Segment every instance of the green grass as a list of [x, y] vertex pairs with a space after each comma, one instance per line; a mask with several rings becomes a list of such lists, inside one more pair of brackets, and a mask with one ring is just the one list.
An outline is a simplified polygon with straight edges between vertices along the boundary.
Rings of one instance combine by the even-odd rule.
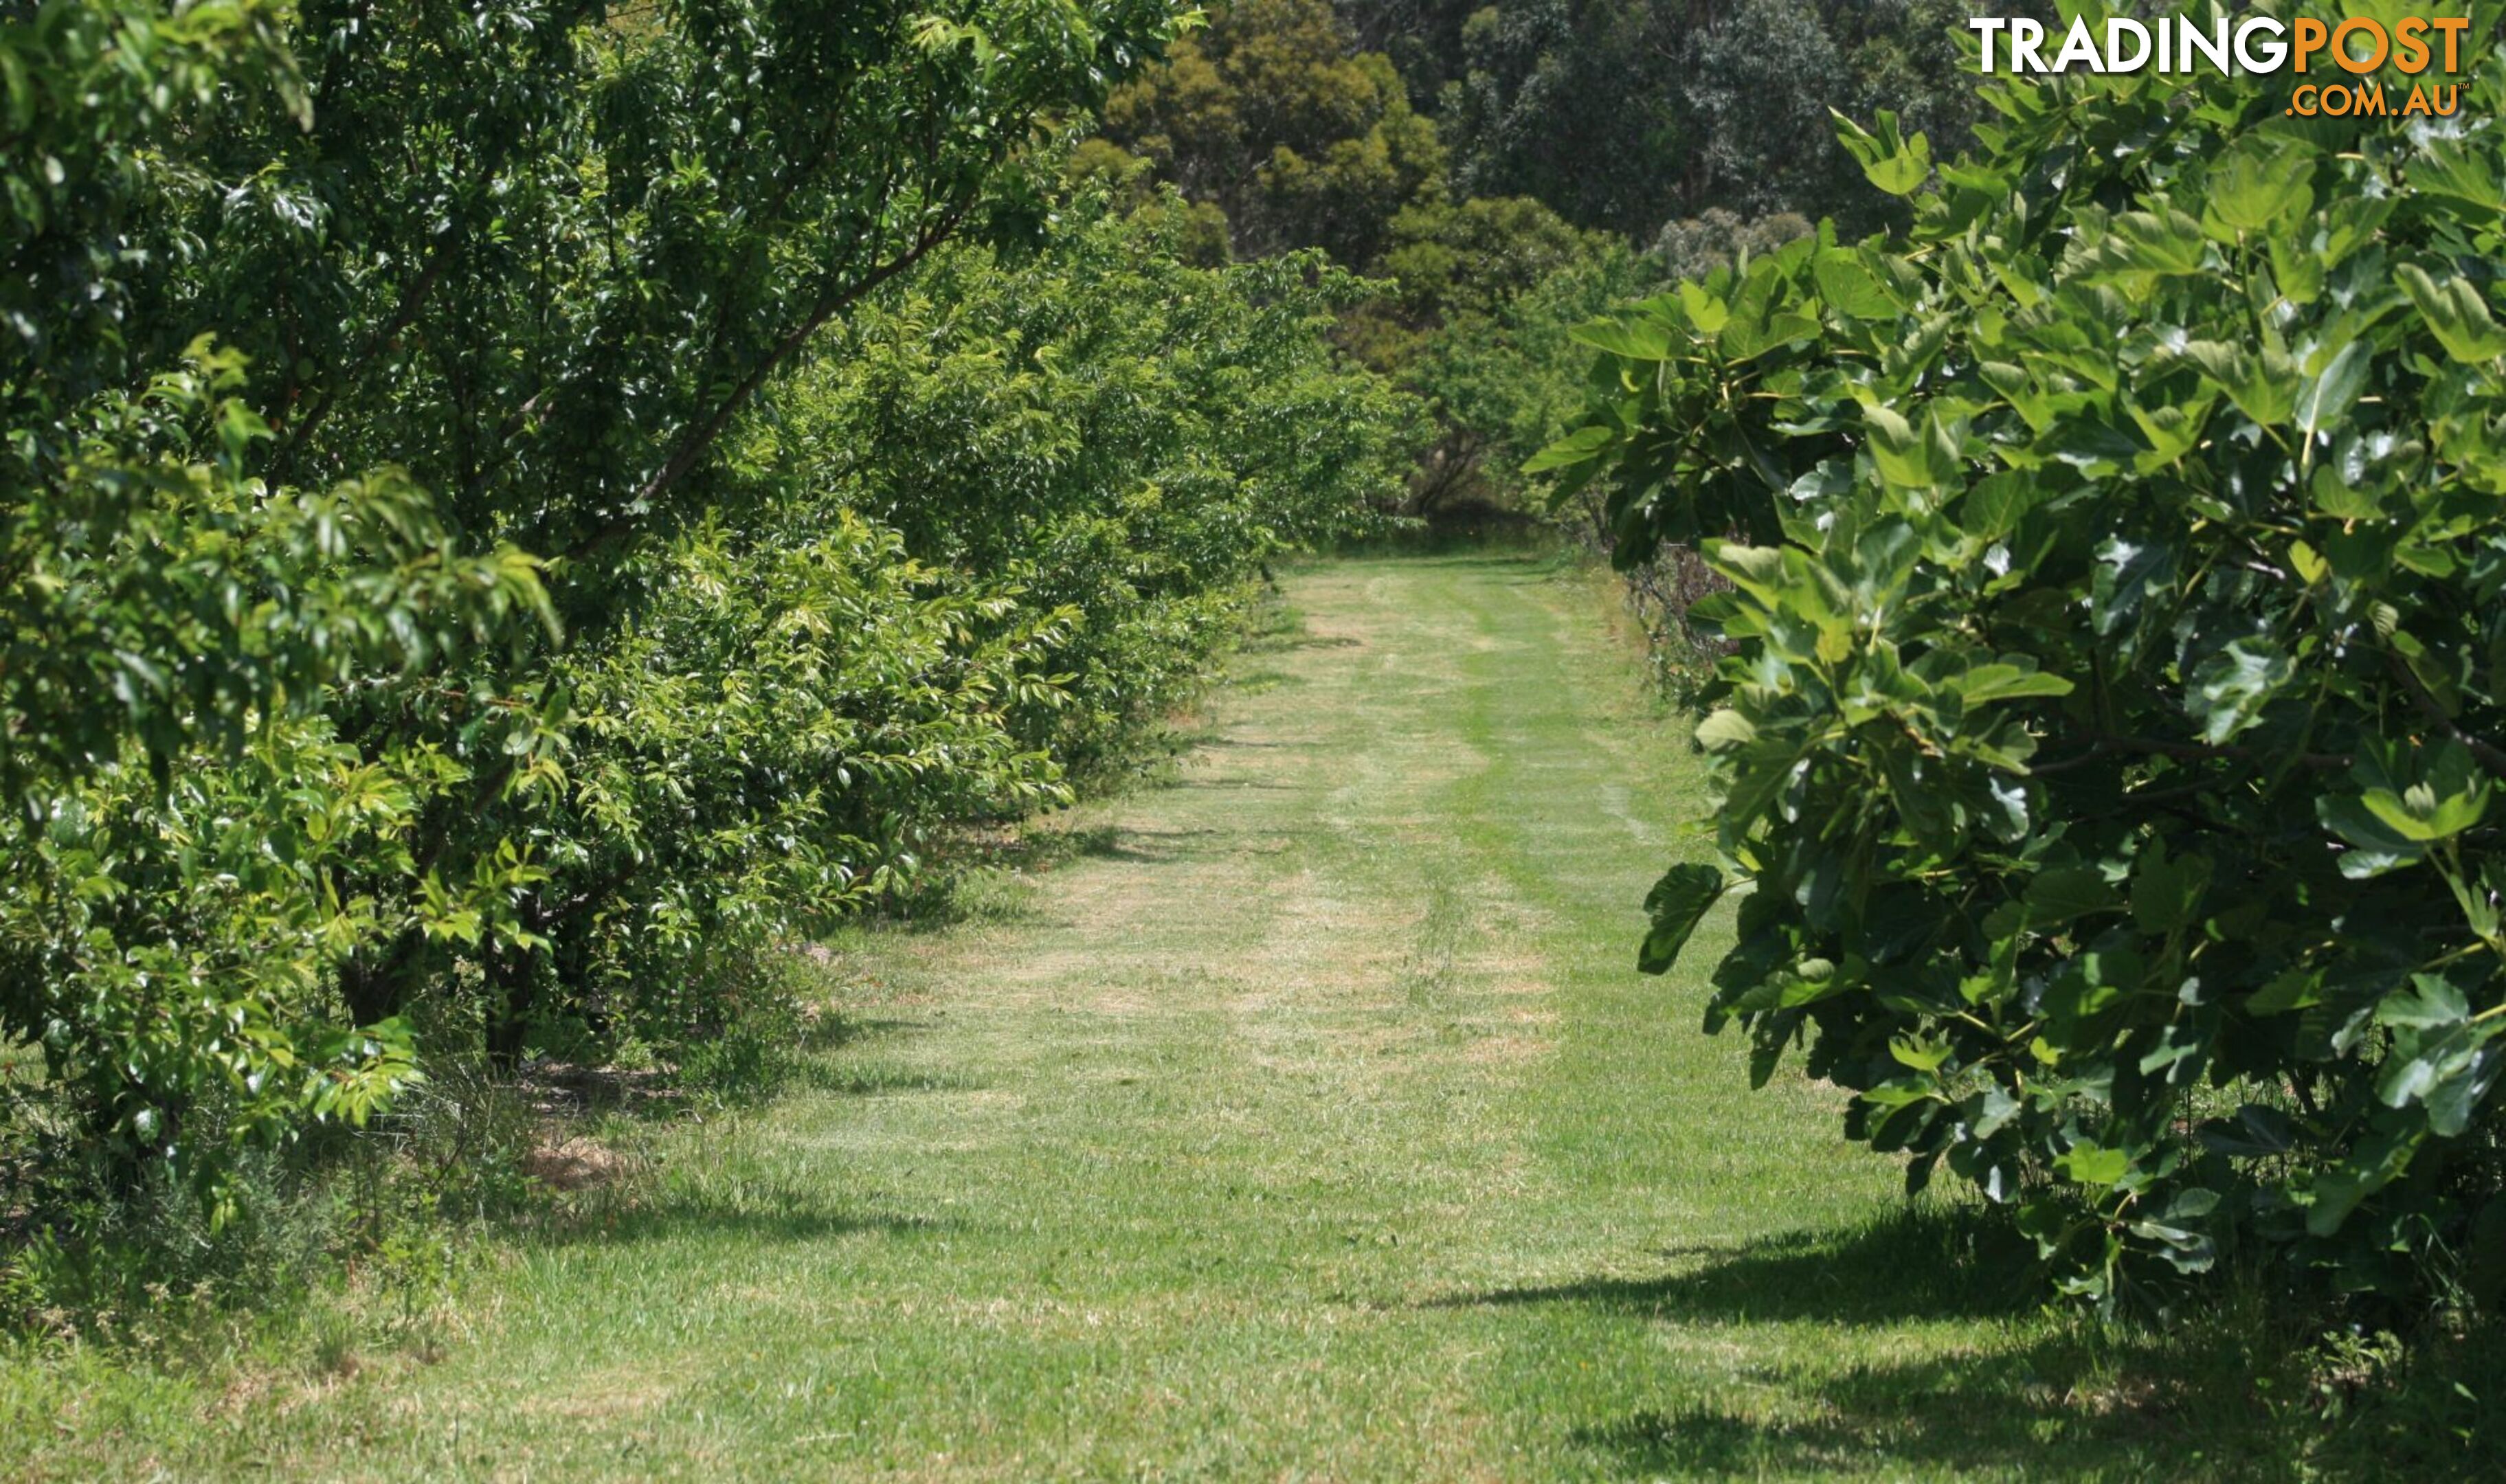
[[[332, 1342], [295, 1360], [136, 1365], [90, 1347], [21, 1348], [0, 1364], [0, 1471], [30, 1477], [993, 1477], [1524, 1478], [1693, 1476], [2133, 1478], [2288, 1475], [2374, 1433], [2323, 1420], [2343, 1395], [2273, 1396], [2270, 1378], [2297, 1375], [2256, 1324], [2218, 1318], [2164, 1335], [2109, 1331], [2045, 1308], [1988, 1229], [1950, 1205], [1905, 1206], [1893, 1166], [1843, 1144], [1836, 1093], [1788, 1076], [1749, 1092], [1739, 1043], [1697, 1032], [1710, 939], [1667, 981], [1630, 972], [1637, 901], [1669, 859], [1702, 857], [1699, 768], [1606, 635], [1603, 588], [1519, 557], [1330, 563], [1290, 580], [1299, 621], [1253, 649], [1170, 781], [1072, 818], [1066, 847], [978, 885], [945, 926], [863, 932], [831, 945], [832, 1022], [801, 1047], [791, 1090], [762, 1107], [649, 1132], [648, 1173], [494, 1249], [460, 1284], [436, 1338], [363, 1355]], [[2390, 1425], [2443, 1431], [2437, 1410]], [[2440, 1435], [2425, 1458], [2467, 1458]]]

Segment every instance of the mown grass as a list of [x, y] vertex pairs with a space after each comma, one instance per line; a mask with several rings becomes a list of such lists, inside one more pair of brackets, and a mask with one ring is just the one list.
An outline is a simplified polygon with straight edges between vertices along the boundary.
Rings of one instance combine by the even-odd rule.
[[781, 1097], [645, 1131], [638, 1173], [504, 1236], [455, 1288], [423, 1345], [247, 1345], [227, 1356], [144, 1363], [81, 1346], [21, 1347], [0, 1363], [0, 1467], [22, 1477], [1048, 1477], [1506, 1478], [1697, 1476], [2106, 1478], [2486, 1473], [2494, 1461], [2462, 1356], [2444, 1373], [2364, 1343], [2328, 1361], [2291, 1359], [2292, 1335], [2233, 1295], [2173, 1329], [2108, 1328], [2046, 1306], [1996, 1228], [1949, 1202], [1903, 1203], [1895, 1170], [1837, 1137], [1837, 1094], [1788, 1076], [1749, 1092], [1737, 1043], [1700, 1036], [1697, 972], [1652, 981], [1629, 972], [1635, 902], [1668, 859], [1702, 853], [1698, 767], [1603, 635], [1604, 590], [1530, 557], [1454, 556], [1330, 563], [1290, 581], [1299, 616], [1245, 657], [1198, 748], [1164, 784], [1067, 821], [1065, 838], [971, 886], [940, 922], [848, 936], [824, 964], [828, 1015], [790, 1043]]

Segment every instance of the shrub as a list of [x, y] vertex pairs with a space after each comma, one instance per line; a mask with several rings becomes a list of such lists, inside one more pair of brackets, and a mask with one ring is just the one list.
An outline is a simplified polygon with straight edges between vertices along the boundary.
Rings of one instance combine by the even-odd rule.
[[913, 558], [1019, 589], [1023, 612], [1064, 616], [1042, 649], [1041, 669], [1060, 679], [1054, 693], [1028, 692], [1012, 711], [1017, 736], [1081, 773], [1121, 762], [1128, 738], [1184, 699], [1233, 624], [1244, 584], [1277, 555], [1369, 529], [1373, 505], [1389, 502], [1425, 433], [1420, 406], [1340, 356], [1328, 339], [1338, 316], [1372, 291], [1311, 253], [1219, 267], [1194, 266], [1172, 216], [1117, 217], [1084, 198], [1039, 255], [1018, 259], [968, 248], [849, 327], [841, 353], [829, 356], [775, 406], [772, 461], [793, 472], [841, 471], [842, 498], [897, 529]]
[[[1704, 605], [1736, 647], [1699, 738], [1714, 755], [1722, 866], [1679, 866], [1656, 888], [1642, 967], [1665, 969], [1710, 905], [1740, 881], [1737, 939], [1714, 972], [1706, 1026], [1744, 1025], [1758, 1080], [1799, 1043], [1810, 1072], [1853, 1090], [1848, 1132], [1907, 1157], [1910, 1187], [1946, 1166], [2017, 1214], [2075, 1290], [2111, 1297], [2136, 1273], [2205, 1269], [2230, 1243], [2283, 1254], [2344, 1287], [2421, 1292], [2473, 1248], [2490, 1272], [2506, 1230], [2497, 1149], [2506, 861], [2490, 807], [2506, 766], [2505, 335], [2493, 304], [2506, 204], [2506, 66], [2484, 53], [2452, 121], [2303, 121], [2240, 77], [2079, 77], [1996, 84], [1982, 154], [1940, 167], [1907, 240], [1844, 244], [1829, 229], [1583, 331], [1604, 355], [1592, 413], [1543, 462], [1600, 482], [1622, 560], [1694, 542], [1736, 590]], [[1927, 149], [1887, 118], [1844, 135], [1877, 186], [1912, 196], [1932, 177]]]
[[[877, 866], [829, 845], [880, 806], [817, 795], [841, 725], [899, 726], [859, 746], [865, 773], [940, 746], [913, 706], [1000, 681], [1020, 639], [934, 634], [965, 619], [868, 534], [819, 522], [747, 582], [705, 592], [706, 518], [732, 495], [720, 441], [824, 326], [961, 233], [1031, 234], [1049, 120], [1087, 106], [1162, 46], [1173, 18], [1163, 0], [968, 0], [924, 16], [819, 0], [614, 7], [582, 1], [49, 4], [17, 7], [0, 34], [0, 1039], [37, 1044], [105, 1184], [135, 1188], [152, 1162], [200, 1196], [211, 1227], [233, 1207], [225, 1181], [245, 1147], [370, 1113], [413, 1074], [412, 1034], [477, 966], [500, 1036], [528, 986], [583, 942], [548, 931], [570, 914], [600, 910], [621, 953], [741, 924], [740, 885], [818, 906]], [[886, 626], [839, 655], [784, 654], [776, 621], [855, 595]], [[833, 721], [797, 694], [813, 660], [874, 678], [876, 698]], [[753, 770], [726, 744], [666, 726], [687, 717], [774, 726]], [[613, 766], [568, 775], [578, 728]], [[718, 836], [753, 826], [770, 834], [726, 853]], [[970, 777], [1017, 749], [971, 750]]]

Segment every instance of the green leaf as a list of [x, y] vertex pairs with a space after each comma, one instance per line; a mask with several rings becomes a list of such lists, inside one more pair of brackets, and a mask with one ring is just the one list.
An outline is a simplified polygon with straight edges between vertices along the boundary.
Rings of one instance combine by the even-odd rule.
[[2320, 1238], [2334, 1235], [2364, 1199], [2396, 1180], [2408, 1167], [2424, 1134], [2400, 1123], [2382, 1123], [2349, 1155], [2311, 1183], [2307, 1222], [2309, 1233]]
[[2084, 917], [2112, 910], [2119, 904], [2116, 895], [2097, 870], [2084, 866], [2060, 866], [2041, 871], [2030, 881], [2024, 896], [2030, 926], [2054, 927]]
[[2204, 1148], [2236, 1156], [2253, 1158], [2273, 1156], [2288, 1152], [2297, 1143], [2300, 1134], [2289, 1115], [2277, 1109], [2249, 1104], [2239, 1108], [2234, 1116], [2205, 1123], [2198, 1130], [2198, 1138]]
[[2208, 254], [2199, 222], [2179, 211], [2170, 210], [2163, 212], [2126, 212], [2114, 219], [2110, 229], [2122, 251], [2116, 262], [2131, 270], [2164, 275], [2193, 274], [2202, 270]]
[[1900, 311], [1873, 272], [1854, 252], [1844, 249], [1831, 249], [1820, 252], [1813, 262], [1813, 271], [1822, 300], [1840, 313], [1859, 320], [1883, 320], [1896, 318]]
[[2364, 390], [2370, 365], [2370, 355], [2365, 341], [2352, 339], [2331, 356], [2320, 371], [2302, 382], [2292, 412], [2300, 430], [2309, 440], [2340, 423]]
[[2440, 1029], [2460, 1025], [2472, 1014], [2467, 1000], [2457, 988], [2440, 975], [2417, 974], [2405, 986], [2384, 997], [2377, 1006], [2375, 1016], [2378, 1024], [2420, 1030]]
[[1711, 338], [1719, 335], [1730, 321], [1731, 311], [1728, 303], [1697, 283], [1684, 281], [1678, 288], [1679, 299], [1696, 331], [1700, 336]]
[[2266, 346], [2257, 350], [2214, 340], [2188, 341], [2181, 353], [2214, 385], [2226, 393], [2238, 409], [2260, 426], [2274, 427], [2288, 420], [2297, 405], [2298, 374], [2285, 354]]
[[1686, 864], [1674, 866], [1654, 885], [1644, 903], [1652, 924], [1638, 956], [1638, 969], [1645, 973], [1663, 973], [1672, 967], [1701, 920], [1728, 889], [1722, 871], [1705, 865]]
[[2394, 274], [2429, 327], [2454, 361], [2470, 363], [2488, 362], [2506, 352], [2506, 331], [2499, 328], [2476, 287], [2464, 277], [2452, 277], [2440, 286], [2422, 269], [2414, 265], [2402, 265]]
[[2324, 255], [2314, 250], [2312, 243], [2297, 239], [2297, 223], [2283, 223], [2266, 237], [2272, 272], [2266, 282], [2274, 281], [2280, 297], [2290, 304], [2311, 305], [2321, 299], [2331, 265]]
[[1522, 465], [1524, 474], [1537, 474], [1590, 462], [1614, 442], [1616, 431], [1606, 425], [1589, 424], [1547, 445]]
[[2108, 1189], [2120, 1184], [2131, 1170], [2130, 1154], [2125, 1149], [2104, 1148], [2094, 1142], [2084, 1141], [2063, 1151], [2054, 1162], [2066, 1179], [2078, 1184], [2100, 1189]]
[[1697, 727], [1695, 737], [1699, 744], [1709, 752], [1746, 745], [1756, 739], [1758, 733], [1754, 724], [1733, 708], [1721, 708], [1709, 714]]
[[2418, 157], [2408, 164], [2408, 183], [2414, 191], [2450, 197], [2490, 213], [2506, 212], [2506, 186], [2502, 186], [2493, 153], [2473, 140], [2438, 138], [2424, 144]]
[[2150, 592], [2169, 587], [2175, 577], [2175, 550], [2170, 545], [2148, 540], [2132, 540], [2118, 536], [2107, 539], [2096, 550], [2097, 565], [2093, 576], [2091, 589], [2091, 614], [2097, 633], [2109, 636], [2126, 628], [2137, 617]]
[[1868, 180], [1880, 191], [1893, 195], [1908, 195], [1919, 189], [1931, 173], [1931, 156], [1927, 137], [1918, 132], [1910, 140], [1900, 138], [1898, 117], [1885, 109], [1877, 112], [1874, 130], [1866, 130], [1843, 114], [1830, 109], [1841, 142], [1861, 165]]
[[2388, 789], [2368, 789], [2360, 797], [2361, 806], [2394, 836], [2419, 846], [2451, 838], [2477, 826], [2484, 817], [2490, 791], [2484, 781], [2439, 795], [2435, 783], [2421, 782], [2398, 793]]
[[1891, 1057], [1901, 1065], [1919, 1073], [1936, 1073], [1954, 1053], [1954, 1047], [1946, 1042], [1926, 1042], [1902, 1035], [1891, 1040], [1889, 1049]]
[[2155, 471], [2181, 459], [2200, 445], [2212, 403], [2208, 399], [2195, 405], [2168, 404], [2148, 409], [2133, 404], [2127, 410], [2150, 445], [2150, 451], [2134, 462], [2143, 471]]
[[1577, 342], [1634, 361], [1658, 362], [1668, 358], [1672, 341], [1669, 327], [1645, 315], [1629, 315], [1591, 321], [1570, 331], [1570, 337]]
[[2163, 935], [2193, 925], [2199, 918], [2199, 908], [2214, 868], [2209, 858], [2199, 853], [2170, 858], [2162, 840], [2153, 839], [2135, 862], [2130, 884], [2130, 908], [2134, 921], [2144, 932]]
[[2285, 137], [2255, 133], [2244, 136], [2213, 166], [2207, 178], [2204, 201], [2205, 224], [2219, 230], [2212, 233], [2230, 241], [2238, 234], [2262, 231], [2285, 221], [2304, 218], [2312, 206], [2313, 193], [2309, 178], [2311, 153]]
[[2195, 670], [2186, 710], [2200, 724], [2202, 740], [2213, 745], [2225, 743], [2259, 723], [2264, 708], [2288, 686], [2296, 673], [2294, 661], [2278, 643], [2263, 636], [2238, 638]]
[[1878, 405], [1866, 405], [1861, 410], [1875, 463], [1892, 483], [1926, 488], [1953, 481], [1963, 473], [1955, 436], [1942, 424], [1936, 413], [1926, 410], [1924, 427], [1916, 429], [1893, 409]]
[[2041, 479], [2009, 470], [1989, 476], [1972, 485], [1955, 507], [1958, 521], [1969, 535], [1987, 542], [2003, 540], [2015, 533], [2024, 515], [2051, 496]]
[[2382, 503], [2375, 487], [2353, 484], [2334, 462], [2328, 461], [2317, 466], [2309, 483], [2309, 491], [2313, 507], [2328, 516], [2345, 521], [2374, 519], [2383, 515]]
[[2391, 830], [2357, 797], [2321, 796], [2314, 804], [2320, 824], [2353, 848], [2341, 855], [2338, 869], [2350, 879], [2364, 879], [2419, 864], [2425, 853], [2422, 845]]
[[1957, 676], [1953, 686], [1969, 706], [2011, 699], [2062, 696], [2071, 693], [2075, 685], [2064, 678], [2039, 671], [2032, 656], [2018, 655], [2002, 660], [1977, 666]]

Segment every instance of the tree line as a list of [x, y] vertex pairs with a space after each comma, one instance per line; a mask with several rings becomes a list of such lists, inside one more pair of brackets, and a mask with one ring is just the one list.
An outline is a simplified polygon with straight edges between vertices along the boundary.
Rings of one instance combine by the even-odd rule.
[[981, 0], [935, 9], [733, 0], [695, 3], [52, 0], [10, 10], [0, 33], [0, 1036], [9, 1043], [8, 1204], [55, 1256], [93, 1247], [79, 1222], [136, 1191], [179, 1191], [215, 1227], [236, 1216], [247, 1156], [368, 1119], [450, 1060], [688, 1047], [715, 1030], [785, 941], [912, 886], [966, 829], [1017, 820], [1111, 772], [1204, 673], [1266, 558], [1362, 527], [1403, 475], [1422, 425], [1415, 404], [1333, 347], [1327, 333], [1368, 291], [1316, 254], [1197, 262], [1180, 212], [1137, 212], [1064, 180], [1059, 163], [1109, 89], [1162, 54], [1178, 20], [1164, 0]]

